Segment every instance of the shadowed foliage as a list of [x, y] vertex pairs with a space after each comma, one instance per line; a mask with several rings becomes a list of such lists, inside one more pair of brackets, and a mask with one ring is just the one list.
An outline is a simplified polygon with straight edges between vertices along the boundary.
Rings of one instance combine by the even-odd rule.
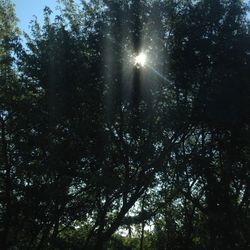
[[[0, 0], [0, 220], [0, 249], [71, 250], [138, 250], [194, 250], [249, 249], [250, 229], [249, 198], [250, 170], [250, 87], [249, 82], [250, 46], [249, 25], [247, 17], [248, 4], [238, 0], [159, 1], [122, 0], [84, 1], [77, 5], [73, 0], [60, 0], [60, 14], [51, 20], [52, 12], [47, 6], [44, 10], [44, 20], [42, 24], [32, 20], [31, 31], [22, 41], [17, 25], [14, 8], [10, 0]], [[135, 64], [135, 56], [144, 52], [146, 59], [145, 65]]]

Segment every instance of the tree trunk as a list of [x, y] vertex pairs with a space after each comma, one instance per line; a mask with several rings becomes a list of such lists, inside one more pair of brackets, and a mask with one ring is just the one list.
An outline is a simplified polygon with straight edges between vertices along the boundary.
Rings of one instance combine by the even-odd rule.
[[[140, 250], [143, 250], [144, 248], [144, 234], [145, 222], [144, 218], [142, 218], [142, 225], [141, 231], [140, 246]], [[144, 210], [145, 200], [145, 196], [143, 196], [142, 200], [142, 204], [141, 211], [142, 217], [144, 216]]]

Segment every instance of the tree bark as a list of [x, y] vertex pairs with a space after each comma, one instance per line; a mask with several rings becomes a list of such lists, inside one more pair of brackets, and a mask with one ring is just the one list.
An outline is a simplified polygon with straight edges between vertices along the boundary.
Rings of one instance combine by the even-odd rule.
[[[142, 226], [141, 231], [140, 246], [140, 250], [143, 250], [144, 248], [144, 235], [145, 221], [143, 217], [142, 219]], [[144, 213], [145, 197], [144, 195], [142, 199], [142, 203], [141, 212], [142, 216], [145, 216], [143, 215]]]

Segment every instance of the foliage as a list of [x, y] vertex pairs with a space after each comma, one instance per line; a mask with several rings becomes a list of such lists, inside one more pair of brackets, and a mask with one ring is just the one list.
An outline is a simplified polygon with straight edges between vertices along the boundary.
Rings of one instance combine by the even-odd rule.
[[[96, 249], [156, 250], [171, 249], [248, 249], [250, 229], [249, 199], [250, 167], [249, 140], [250, 90], [249, 86], [250, 40], [246, 4], [241, 1], [208, 0], [190, 1], [150, 1], [128, 0], [82, 1], [81, 5], [69, 0], [60, 1], [61, 14], [51, 21], [51, 11], [47, 6], [44, 10], [44, 23], [32, 22], [31, 35], [26, 34], [26, 44], [21, 46], [13, 6], [10, 1], [0, 0], [0, 136], [1, 140], [0, 195], [1, 249]], [[134, 56], [143, 51], [147, 57], [146, 67], [134, 66]]]

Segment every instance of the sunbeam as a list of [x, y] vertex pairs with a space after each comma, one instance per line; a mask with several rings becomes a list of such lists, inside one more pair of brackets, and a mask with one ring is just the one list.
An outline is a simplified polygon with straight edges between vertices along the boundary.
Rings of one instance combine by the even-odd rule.
[[147, 60], [146, 55], [146, 54], [142, 52], [140, 54], [135, 57], [135, 65], [138, 67], [144, 67], [146, 62], [146, 58]]

